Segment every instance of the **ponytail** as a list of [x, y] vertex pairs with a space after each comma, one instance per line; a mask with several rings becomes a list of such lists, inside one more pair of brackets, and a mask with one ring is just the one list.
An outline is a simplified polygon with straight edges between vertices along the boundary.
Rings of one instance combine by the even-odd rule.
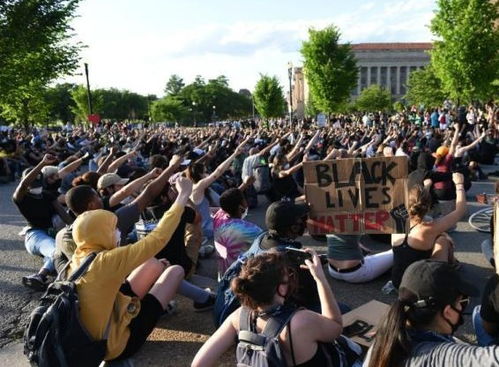
[[409, 356], [411, 351], [411, 343], [410, 338], [407, 332], [408, 327], [419, 329], [424, 329], [429, 327], [434, 321], [437, 314], [441, 311], [442, 305], [434, 304], [424, 308], [417, 308], [409, 306], [417, 300], [416, 295], [412, 295], [403, 301], [397, 300], [391, 307], [386, 317], [377, 332], [373, 346], [371, 357], [369, 361], [368, 367], [400, 367]]
[[377, 332], [368, 366], [369, 367], [397, 367], [401, 365], [403, 361], [407, 358], [410, 352], [410, 344], [406, 329], [407, 318], [405, 308], [407, 307], [405, 303], [398, 300], [391, 306], [388, 314], [383, 321]]

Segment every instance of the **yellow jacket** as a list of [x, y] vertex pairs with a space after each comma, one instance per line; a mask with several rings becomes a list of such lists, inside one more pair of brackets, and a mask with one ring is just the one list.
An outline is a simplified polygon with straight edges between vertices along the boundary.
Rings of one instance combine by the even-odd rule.
[[130, 336], [129, 323], [140, 312], [140, 300], [136, 297], [126, 296], [119, 291], [120, 287], [126, 278], [133, 270], [160, 251], [164, 244], [168, 242], [179, 223], [183, 210], [182, 206], [174, 204], [163, 216], [154, 230], [148, 235], [136, 243], [122, 247], [116, 247], [115, 233], [117, 218], [113, 213], [105, 210], [95, 210], [86, 212], [80, 215], [73, 224], [73, 238], [78, 247], [73, 255], [69, 275], [76, 269], [89, 253], [99, 252], [85, 274], [76, 282], [80, 305], [80, 320], [94, 340], [103, 340], [109, 319], [110, 325], [107, 344], [106, 360], [114, 359], [122, 353]]

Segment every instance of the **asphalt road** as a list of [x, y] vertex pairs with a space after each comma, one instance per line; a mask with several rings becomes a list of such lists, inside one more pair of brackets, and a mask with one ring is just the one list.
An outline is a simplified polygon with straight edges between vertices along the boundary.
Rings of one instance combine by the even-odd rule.
[[[24, 325], [40, 294], [31, 291], [21, 285], [21, 277], [37, 271], [42, 263], [41, 259], [28, 254], [25, 250], [23, 240], [18, 234], [25, 224], [24, 219], [20, 216], [11, 200], [14, 184], [0, 185], [0, 355], [1, 365], [18, 366], [28, 366], [22, 354], [21, 339]], [[214, 331], [210, 313], [193, 313], [189, 300], [178, 297], [180, 307], [178, 315], [162, 320], [148, 342], [135, 360], [135, 366], [187, 366], [200, 346]], [[460, 222], [455, 232], [451, 234], [456, 243], [457, 258], [463, 263], [463, 268], [469, 278], [479, 286], [483, 286], [488, 276], [492, 275], [492, 269], [481, 254], [480, 243], [490, 235], [475, 231], [469, 225], [467, 220], [469, 214], [486, 206], [476, 203], [474, 198], [477, 193], [492, 193], [494, 189], [492, 181], [475, 183], [468, 193], [468, 215]], [[364, 284], [353, 285], [338, 281], [330, 280], [332, 288], [338, 300], [347, 304], [353, 308], [374, 299], [387, 303], [392, 303], [396, 296], [382, 294], [380, 290], [389, 279], [387, 274], [374, 281]], [[199, 271], [201, 275], [214, 279], [216, 275], [216, 260], [212, 258], [202, 262]], [[261, 205], [249, 214], [248, 219], [264, 227], [265, 203], [262, 199]], [[301, 239], [305, 245], [314, 247], [319, 251], [325, 251], [325, 243], [315, 241], [307, 235]], [[387, 245], [376, 243], [368, 238], [363, 238], [363, 242], [376, 252], [388, 249]], [[467, 316], [465, 325], [458, 334], [467, 339], [472, 340], [469, 316]], [[221, 361], [219, 365], [233, 365], [232, 353], [227, 353]], [[215, 281], [205, 278], [201, 278], [196, 281], [202, 285], [213, 285]]]

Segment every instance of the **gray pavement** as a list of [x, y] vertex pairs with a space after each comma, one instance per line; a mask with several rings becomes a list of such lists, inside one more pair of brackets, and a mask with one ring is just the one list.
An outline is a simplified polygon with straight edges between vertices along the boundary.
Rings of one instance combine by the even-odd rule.
[[[11, 200], [11, 195], [15, 187], [15, 184], [0, 185], [0, 311], [2, 316], [0, 320], [0, 357], [1, 365], [10, 366], [28, 366], [27, 362], [22, 354], [21, 339], [24, 325], [40, 294], [32, 292], [21, 285], [21, 276], [37, 271], [42, 263], [41, 258], [30, 255], [25, 250], [22, 238], [18, 234], [25, 224]], [[474, 183], [468, 194], [468, 215], [459, 223], [456, 231], [451, 234], [456, 243], [456, 256], [463, 264], [463, 268], [469, 278], [481, 288], [493, 271], [482, 255], [480, 247], [481, 242], [491, 235], [478, 232], [468, 225], [468, 216], [486, 206], [476, 203], [474, 198], [477, 193], [493, 193], [495, 188], [492, 181]], [[353, 285], [331, 279], [330, 283], [339, 301], [346, 303], [353, 308], [374, 299], [388, 303], [392, 303], [396, 296], [382, 294], [380, 290], [389, 279], [389, 274], [385, 275], [376, 280], [365, 284]], [[141, 353], [135, 360], [136, 366], [145, 365], [164, 365], [165, 360], [151, 359], [153, 355], [159, 355], [153, 351], [164, 353], [169, 339], [164, 337], [162, 345], [155, 340], [147, 343], [144, 349], [148, 355]], [[216, 261], [212, 258], [202, 262], [199, 271], [200, 275], [216, 278]], [[262, 197], [260, 206], [249, 214], [248, 219], [264, 227], [265, 201]], [[311, 246], [322, 252], [326, 250], [325, 243], [316, 241], [306, 235], [300, 240], [307, 246]], [[363, 241], [376, 252], [388, 249], [388, 245], [380, 244], [364, 236]], [[459, 334], [466, 339], [473, 340], [471, 333], [470, 318], [466, 316], [466, 324]], [[193, 355], [184, 355], [178, 365], [189, 365]], [[213, 328], [209, 326], [204, 330], [195, 330], [200, 335], [208, 336], [213, 332]], [[185, 324], [181, 330], [188, 330]], [[206, 320], [211, 317], [206, 314]], [[175, 324], [169, 328], [175, 328]], [[171, 352], [175, 352], [175, 347]]]

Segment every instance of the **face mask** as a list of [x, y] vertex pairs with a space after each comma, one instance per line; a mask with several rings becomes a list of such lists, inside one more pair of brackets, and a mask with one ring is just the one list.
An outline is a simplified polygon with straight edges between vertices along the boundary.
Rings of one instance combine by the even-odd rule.
[[286, 170], [290, 168], [290, 164], [288, 163], [287, 162], [284, 166], [285, 171]]
[[452, 324], [447, 318], [443, 317], [446, 322], [448, 323], [451, 328], [452, 331], [451, 334], [452, 335], [456, 332], [459, 327], [464, 324], [463, 311], [465, 310], [460, 311], [456, 309], [453, 305], [449, 305], [459, 316], [458, 320], [456, 324]]
[[244, 211], [241, 215], [241, 219], [245, 219], [247, 217], [248, 213], [248, 207], [246, 207]]
[[43, 188], [41, 187], [36, 187], [38, 188], [33, 188], [29, 189], [29, 192], [34, 195], [40, 195], [42, 192]]
[[121, 231], [118, 229], [116, 229], [115, 232], [115, 243], [116, 247], [119, 247], [120, 246], [121, 238]]

